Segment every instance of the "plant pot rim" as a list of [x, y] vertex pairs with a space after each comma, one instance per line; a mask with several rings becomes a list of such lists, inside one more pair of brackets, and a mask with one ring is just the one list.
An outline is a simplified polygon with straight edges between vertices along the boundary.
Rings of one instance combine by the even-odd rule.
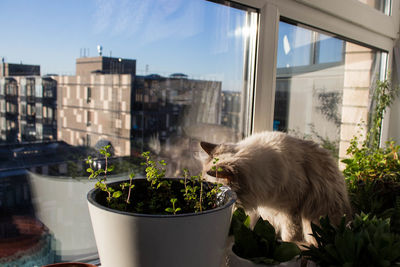
[[[289, 260], [284, 262], [280, 262], [277, 264], [269, 264], [271, 265], [260, 263], [256, 263], [252, 261], [249, 259], [244, 258], [238, 255], [233, 251], [233, 247], [235, 244], [235, 242], [233, 240], [228, 246], [228, 254], [227, 252], [229, 258], [235, 257], [237, 262], [239, 262], [243, 265], [247, 266], [262, 267], [266, 267], [283, 266], [287, 266], [288, 264], [295, 263], [301, 261], [299, 255], [296, 256]], [[288, 266], [293, 266], [291, 265], [290, 265]]]
[[79, 267], [96, 267], [96, 265], [91, 264], [87, 263], [77, 262], [58, 262], [60, 263], [55, 263], [42, 266], [43, 267], [68, 267], [72, 266]]
[[[177, 214], [165, 214], [161, 215], [157, 214], [149, 214], [137, 213], [122, 211], [117, 210], [106, 207], [100, 204], [95, 200], [95, 196], [100, 192], [100, 189], [96, 188], [90, 190], [87, 195], [87, 199], [89, 203], [98, 208], [111, 212], [123, 215], [136, 217], [159, 218], [178, 218], [196, 216], [203, 214], [208, 214], [220, 211], [229, 207], [235, 203], [237, 199], [236, 193], [228, 186], [223, 186], [228, 189], [223, 193], [228, 199], [226, 203], [216, 208], [200, 212], [195, 213], [195, 212], [191, 213]], [[106, 183], [110, 185], [118, 184], [124, 181], [116, 181], [118, 182]], [[181, 180], [184, 178], [165, 178], [168, 179]], [[147, 178], [137, 178], [134, 180], [144, 180]]]

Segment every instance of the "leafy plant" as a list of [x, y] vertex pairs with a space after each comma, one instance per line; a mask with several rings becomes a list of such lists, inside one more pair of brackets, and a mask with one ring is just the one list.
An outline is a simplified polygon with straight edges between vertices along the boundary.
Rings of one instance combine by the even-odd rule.
[[394, 207], [396, 198], [400, 197], [400, 163], [399, 154], [400, 146], [396, 145], [393, 141], [387, 142], [385, 147], [379, 147], [382, 118], [387, 107], [391, 104], [398, 93], [398, 88], [392, 88], [391, 84], [387, 81], [378, 81], [374, 95], [374, 109], [368, 123], [369, 129], [363, 141], [361, 141], [363, 135], [355, 136], [351, 141], [347, 153], [350, 157], [341, 161], [347, 165], [343, 172], [346, 178], [349, 193], [354, 210], [359, 213], [361, 212], [370, 213], [379, 217], [386, 218], [392, 217], [392, 221], [400, 220], [398, 217], [394, 217]]
[[[87, 170], [90, 174], [89, 179], [97, 179], [97, 183], [94, 186], [107, 194], [106, 201], [107, 199], [108, 206], [117, 209], [126, 209], [126, 205], [130, 203], [130, 198], [132, 189], [134, 188], [134, 184], [131, 183], [135, 175], [131, 172], [129, 182], [125, 182], [120, 184], [120, 188], [116, 189], [107, 185], [107, 174], [113, 171], [114, 167], [113, 165], [109, 166], [108, 159], [111, 155], [108, 151], [111, 145], [106, 145], [98, 151], [104, 156], [105, 160], [105, 168], [100, 168], [96, 170], [93, 166], [93, 159], [89, 156], [86, 162], [90, 166]], [[117, 201], [123, 195], [123, 191], [127, 191], [126, 198], [124, 198], [123, 203]]]
[[181, 208], [177, 207], [175, 207], [175, 202], [176, 204], [177, 200], [176, 198], [173, 198], [170, 200], [172, 204], [172, 207], [169, 207], [165, 209], [167, 212], [175, 214], [180, 211], [181, 211]]
[[141, 153], [145, 161], [141, 163], [145, 168], [145, 173], [146, 179], [142, 180], [133, 179], [135, 175], [132, 173], [128, 181], [115, 183], [111, 185], [107, 185], [107, 175], [113, 171], [114, 167], [109, 165], [109, 161], [110, 153], [108, 152], [109, 146], [106, 146], [100, 149], [100, 154], [103, 155], [105, 162], [105, 168], [95, 169], [93, 165], [94, 159], [88, 157], [87, 162], [90, 166], [87, 170], [90, 174], [89, 179], [98, 179], [95, 187], [100, 189], [103, 193], [98, 196], [97, 202], [114, 209], [138, 213], [155, 214], [171, 214], [197, 212], [214, 208], [218, 206], [218, 195], [220, 191], [220, 184], [205, 182], [201, 176], [191, 176], [187, 170], [184, 170], [184, 180], [170, 179], [165, 178], [166, 168], [166, 162], [162, 160], [158, 161], [154, 161], [151, 157], [149, 152]]
[[338, 226], [332, 225], [327, 216], [320, 219], [320, 227], [312, 223], [312, 234], [317, 243], [317, 246], [311, 245], [306, 247], [306, 250], [302, 252], [302, 256], [317, 263], [321, 266], [377, 266], [392, 266], [400, 264], [400, 236], [390, 231], [390, 221], [376, 218], [366, 214], [356, 215], [354, 220], [348, 225], [345, 224], [345, 217]]
[[250, 260], [256, 263], [270, 265], [291, 260], [296, 256], [300, 254], [300, 250], [295, 243], [279, 241], [274, 228], [267, 220], [263, 220], [260, 216], [252, 231], [250, 228], [250, 219], [242, 208], [238, 208], [234, 213], [232, 219], [230, 232], [234, 235], [235, 242], [232, 248], [233, 252], [240, 257]]

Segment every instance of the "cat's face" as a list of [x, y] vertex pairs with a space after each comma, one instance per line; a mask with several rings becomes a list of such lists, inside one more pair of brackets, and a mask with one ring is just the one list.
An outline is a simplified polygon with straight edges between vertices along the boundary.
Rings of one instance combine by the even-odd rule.
[[235, 171], [234, 161], [236, 150], [236, 145], [232, 144], [222, 144], [218, 145], [210, 143], [204, 142], [199, 143], [203, 149], [208, 155], [208, 157], [205, 161], [203, 165], [203, 174], [207, 173], [209, 175], [218, 179], [225, 179], [229, 183], [235, 180], [235, 176], [236, 170]]

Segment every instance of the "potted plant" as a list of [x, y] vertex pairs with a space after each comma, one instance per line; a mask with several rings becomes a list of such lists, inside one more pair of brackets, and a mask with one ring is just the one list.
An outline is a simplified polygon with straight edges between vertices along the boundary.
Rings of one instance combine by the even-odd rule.
[[234, 242], [228, 253], [229, 267], [260, 267], [268, 265], [269, 266], [300, 266], [300, 262], [297, 262], [296, 257], [300, 254], [300, 250], [296, 244], [289, 242], [285, 242], [278, 240], [274, 227], [267, 221], [259, 217], [253, 229], [250, 228], [250, 217], [246, 215], [242, 208], [237, 208], [233, 215], [231, 226], [231, 233], [234, 237]]
[[392, 141], [387, 142], [385, 147], [380, 147], [381, 126], [383, 115], [386, 109], [394, 100], [397, 96], [399, 88], [392, 88], [391, 84], [387, 81], [378, 81], [374, 96], [375, 107], [369, 122], [369, 128], [363, 142], [363, 136], [354, 136], [347, 151], [348, 158], [341, 160], [346, 166], [343, 172], [347, 182], [349, 194], [353, 208], [356, 213], [368, 213], [379, 218], [385, 219], [390, 218], [391, 227], [393, 231], [400, 233], [400, 160], [399, 156], [400, 146]]
[[224, 188], [217, 184], [205, 182], [201, 177], [189, 175], [187, 170], [183, 179], [164, 179], [166, 162], [151, 160], [149, 153], [144, 153], [146, 172], [146, 178], [140, 179], [134, 179], [133, 173], [127, 181], [106, 183], [106, 177], [114, 168], [108, 164], [109, 151], [107, 146], [99, 151], [104, 157], [104, 168], [98, 169], [93, 168], [94, 159], [89, 157], [87, 162], [90, 166], [87, 170], [90, 174], [90, 179], [97, 179], [96, 188], [88, 193], [88, 204], [101, 264], [106, 267], [143, 266], [172, 266], [176, 267], [199, 266], [214, 266], [219, 267], [223, 258], [234, 203], [237, 196], [228, 188]]
[[354, 220], [348, 225], [345, 224], [345, 217], [338, 226], [332, 225], [328, 217], [320, 218], [320, 226], [312, 224], [312, 234], [317, 242], [317, 246], [312, 245], [308, 246], [306, 250], [302, 252], [302, 257], [313, 261], [320, 266], [372, 266], [377, 267], [382, 266], [396, 266], [400, 265], [400, 236], [392, 232], [389, 220], [380, 219], [364, 214], [354, 216]]

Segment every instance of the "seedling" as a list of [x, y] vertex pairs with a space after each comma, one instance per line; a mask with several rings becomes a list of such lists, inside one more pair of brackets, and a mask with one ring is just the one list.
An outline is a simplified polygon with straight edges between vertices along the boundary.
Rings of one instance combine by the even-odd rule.
[[169, 201], [172, 203], [172, 207], [169, 207], [164, 210], [170, 213], [176, 214], [177, 212], [181, 211], [181, 208], [178, 207], [177, 209], [175, 206], [176, 201], [177, 203], [177, 199], [175, 198], [173, 198]]
[[93, 166], [93, 160], [90, 156], [87, 161], [90, 167], [86, 170], [90, 173], [89, 179], [97, 178], [96, 188], [100, 188], [105, 193], [106, 205], [111, 208], [119, 210], [141, 213], [152, 214], [175, 214], [179, 213], [200, 212], [217, 207], [217, 196], [220, 191], [220, 184], [208, 183], [200, 176], [191, 176], [188, 170], [184, 170], [184, 180], [165, 179], [166, 167], [166, 163], [164, 160], [154, 161], [151, 157], [149, 152], [141, 153], [145, 161], [141, 164], [145, 167], [146, 180], [134, 180], [134, 173], [130, 174], [129, 181], [119, 183], [117, 186], [107, 186], [107, 175], [114, 170], [113, 166], [108, 167], [110, 154], [108, 150], [110, 146], [106, 146], [99, 150], [105, 161], [105, 169], [101, 169], [95, 170]]
[[135, 175], [132, 172], [130, 175], [130, 179], [129, 183], [121, 183], [120, 186], [121, 190], [116, 189], [107, 185], [107, 175], [114, 170], [114, 165], [109, 166], [109, 159], [111, 155], [108, 150], [110, 149], [110, 145], [108, 145], [103, 147], [99, 150], [100, 154], [104, 156], [105, 163], [105, 167], [95, 170], [94, 166], [94, 161], [90, 155], [86, 161], [89, 166], [87, 170], [90, 174], [89, 179], [96, 179], [97, 181], [94, 187], [98, 188], [107, 194], [106, 200], [109, 206], [113, 208], [118, 208], [123, 209], [124, 205], [121, 205], [121, 203], [118, 203], [118, 199], [122, 196], [124, 191], [128, 190], [127, 197], [122, 201], [128, 204], [130, 203], [131, 191], [134, 187], [134, 184], [132, 184], [132, 180]]
[[213, 165], [211, 169], [211, 170], [215, 172], [215, 177], [218, 178], [219, 178], [218, 176], [218, 172], [222, 172], [224, 170], [220, 167], [217, 167], [217, 164], [219, 160], [219, 158], [214, 158], [213, 161]]

